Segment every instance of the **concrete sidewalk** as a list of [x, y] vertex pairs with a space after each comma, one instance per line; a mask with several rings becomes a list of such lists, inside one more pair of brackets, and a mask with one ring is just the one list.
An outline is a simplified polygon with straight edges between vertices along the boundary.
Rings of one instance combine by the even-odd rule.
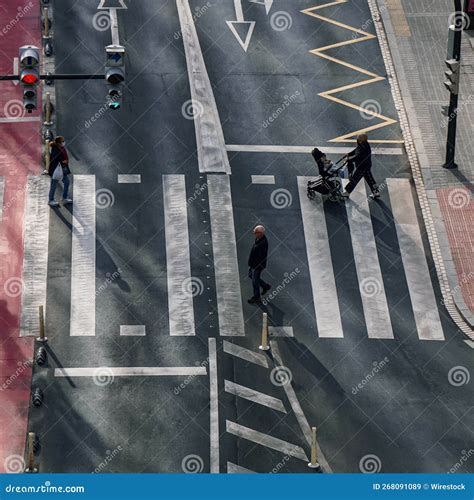
[[418, 193], [426, 194], [427, 204], [423, 213], [433, 252], [446, 307], [461, 330], [474, 339], [474, 206], [472, 202], [474, 143], [472, 137], [474, 130], [474, 52], [468, 33], [464, 33], [458, 123], [457, 162], [460, 167], [456, 170], [447, 170], [441, 167], [444, 161], [448, 119], [442, 115], [442, 106], [449, 104], [449, 94], [443, 85], [447, 47], [447, 40], [449, 21], [453, 8], [453, 0], [376, 0], [402, 100], [407, 116], [406, 126], [413, 143], [406, 146], [408, 151], [412, 146], [417, 153], [410, 160], [414, 169], [419, 171], [419, 180], [414, 170]]

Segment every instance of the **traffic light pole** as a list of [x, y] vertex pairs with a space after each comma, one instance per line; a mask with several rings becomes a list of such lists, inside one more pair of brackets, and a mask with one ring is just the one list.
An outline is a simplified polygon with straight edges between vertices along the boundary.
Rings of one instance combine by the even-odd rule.
[[[450, 97], [450, 101], [448, 115], [448, 129], [446, 151], [446, 158], [443, 167], [447, 169], [453, 169], [457, 168], [457, 164], [455, 162], [456, 138], [457, 126], [458, 104], [459, 98], [458, 92], [455, 93], [451, 92]], [[457, 28], [454, 33], [453, 53], [449, 55], [460, 64], [461, 56], [462, 29]], [[462, 0], [454, 0], [455, 6], [455, 12], [463, 12], [462, 4]]]

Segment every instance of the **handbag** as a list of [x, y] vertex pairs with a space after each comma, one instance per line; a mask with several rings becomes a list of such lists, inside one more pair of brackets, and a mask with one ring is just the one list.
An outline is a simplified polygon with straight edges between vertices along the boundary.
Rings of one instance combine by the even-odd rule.
[[53, 173], [52, 178], [53, 180], [62, 181], [64, 176], [62, 167], [60, 163], [58, 163]]

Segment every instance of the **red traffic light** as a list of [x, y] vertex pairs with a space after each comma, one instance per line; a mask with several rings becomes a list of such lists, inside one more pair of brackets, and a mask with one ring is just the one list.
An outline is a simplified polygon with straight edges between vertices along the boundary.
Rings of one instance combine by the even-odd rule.
[[39, 82], [39, 77], [37, 73], [35, 72], [24, 71], [21, 75], [21, 82], [28, 85], [33, 85]]

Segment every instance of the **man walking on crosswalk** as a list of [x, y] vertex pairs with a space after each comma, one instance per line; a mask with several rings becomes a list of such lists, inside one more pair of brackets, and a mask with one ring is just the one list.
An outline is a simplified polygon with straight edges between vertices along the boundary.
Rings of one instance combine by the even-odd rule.
[[350, 166], [355, 164], [355, 170], [353, 173], [353, 168], [349, 167], [350, 181], [347, 185], [345, 192], [341, 195], [345, 198], [348, 198], [359, 182], [364, 178], [372, 191], [371, 198], [375, 199], [380, 198], [380, 193], [376, 182], [371, 171], [372, 166], [371, 155], [371, 148], [366, 134], [362, 134], [357, 137], [357, 148], [346, 156]]
[[261, 303], [260, 287], [262, 289], [262, 294], [264, 295], [271, 289], [271, 285], [264, 282], [261, 278], [261, 273], [266, 267], [268, 251], [268, 242], [265, 233], [265, 227], [261, 225], [257, 225], [254, 229], [255, 241], [250, 253], [248, 261], [249, 271], [249, 277], [252, 281], [253, 289], [253, 296], [248, 301], [249, 304]]

